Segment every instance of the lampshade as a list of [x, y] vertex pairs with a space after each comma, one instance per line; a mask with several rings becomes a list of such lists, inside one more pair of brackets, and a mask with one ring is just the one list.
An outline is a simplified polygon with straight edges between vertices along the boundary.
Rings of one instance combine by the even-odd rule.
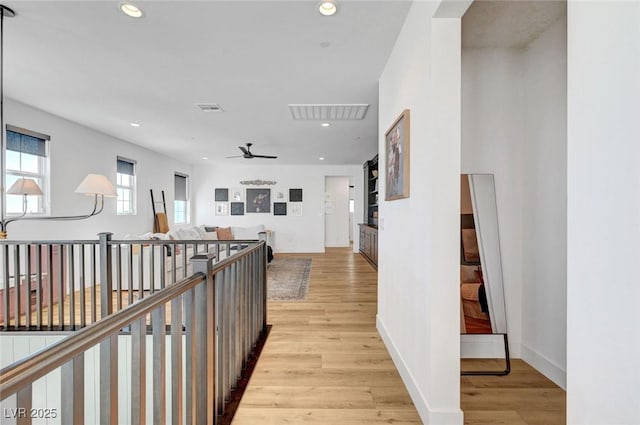
[[37, 183], [33, 179], [27, 178], [20, 178], [7, 190], [7, 194], [18, 195], [43, 195], [41, 190]]
[[117, 193], [114, 187], [105, 175], [88, 174], [74, 192], [89, 195], [102, 195], [106, 197], [116, 197]]

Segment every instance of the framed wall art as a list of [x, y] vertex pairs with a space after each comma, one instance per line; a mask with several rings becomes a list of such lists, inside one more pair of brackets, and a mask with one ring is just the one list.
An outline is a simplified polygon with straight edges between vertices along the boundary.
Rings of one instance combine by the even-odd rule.
[[244, 203], [242, 202], [231, 202], [231, 215], [244, 215]]
[[242, 202], [243, 200], [243, 190], [239, 188], [236, 188], [231, 190], [231, 201], [238, 202]]
[[246, 213], [271, 213], [271, 189], [261, 188], [252, 188], [250, 189], [246, 189]]
[[303, 200], [303, 190], [301, 189], [289, 189], [289, 202], [302, 202]]
[[287, 214], [287, 203], [285, 202], [274, 202], [274, 215], [277, 216], [286, 216]]
[[409, 197], [410, 177], [409, 171], [410, 165], [410, 110], [406, 108], [394, 122], [385, 134], [386, 171], [385, 182], [385, 201], [401, 199]]
[[216, 202], [215, 205], [215, 215], [218, 216], [224, 216], [228, 215], [228, 203], [226, 202]]
[[295, 216], [299, 217], [303, 215], [302, 204], [303, 203], [289, 203], [288, 208], [288, 215], [291, 216]]
[[229, 191], [227, 188], [216, 188], [215, 191], [215, 201], [218, 202], [224, 202], [228, 201]]

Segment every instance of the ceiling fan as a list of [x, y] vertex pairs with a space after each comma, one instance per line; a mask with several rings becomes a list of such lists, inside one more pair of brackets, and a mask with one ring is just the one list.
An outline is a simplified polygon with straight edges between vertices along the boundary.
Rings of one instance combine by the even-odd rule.
[[241, 157], [247, 159], [259, 158], [270, 159], [274, 159], [278, 158], [277, 156], [261, 155], [256, 155], [252, 153], [250, 149], [253, 144], [254, 143], [246, 143], [246, 149], [243, 145], [238, 147], [243, 153], [243, 155], [234, 156], [226, 157], [229, 158], [239, 158]]

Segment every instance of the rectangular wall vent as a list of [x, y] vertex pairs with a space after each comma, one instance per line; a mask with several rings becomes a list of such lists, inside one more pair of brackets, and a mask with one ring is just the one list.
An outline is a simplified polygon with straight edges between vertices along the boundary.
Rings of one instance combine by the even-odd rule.
[[218, 104], [212, 103], [199, 103], [195, 105], [203, 111], [208, 112], [224, 112], [223, 108]]
[[363, 120], [368, 110], [369, 104], [288, 104], [290, 111], [293, 120], [335, 121], [342, 120]]

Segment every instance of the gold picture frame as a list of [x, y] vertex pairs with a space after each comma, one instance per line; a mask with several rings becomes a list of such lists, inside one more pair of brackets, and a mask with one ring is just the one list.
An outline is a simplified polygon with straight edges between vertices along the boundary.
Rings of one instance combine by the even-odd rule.
[[386, 167], [385, 184], [385, 201], [408, 198], [410, 193], [410, 110], [406, 108], [394, 122], [385, 134], [385, 163]]

